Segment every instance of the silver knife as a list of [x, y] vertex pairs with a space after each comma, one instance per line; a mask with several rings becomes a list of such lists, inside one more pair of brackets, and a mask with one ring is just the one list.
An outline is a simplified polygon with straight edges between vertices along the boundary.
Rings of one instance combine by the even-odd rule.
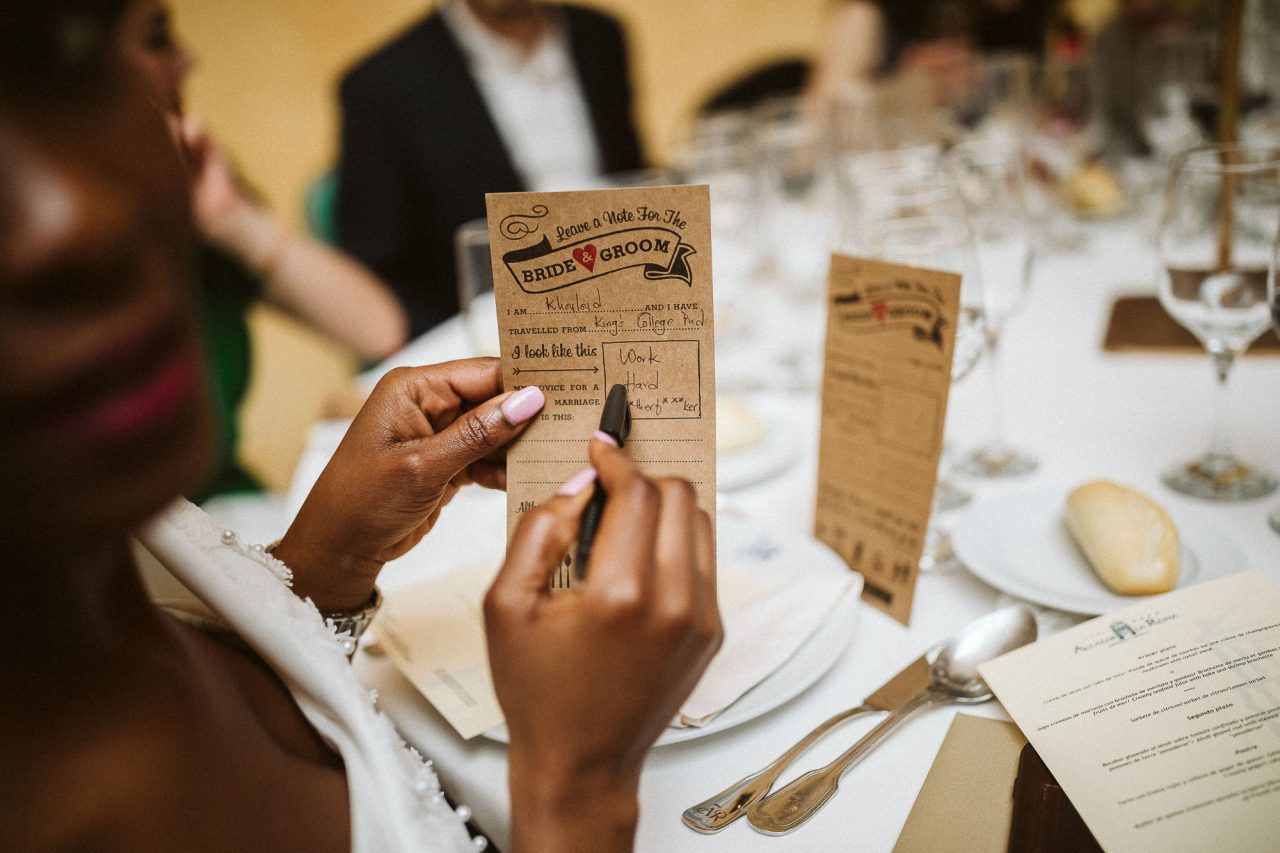
[[683, 822], [696, 831], [708, 834], [718, 832], [745, 814], [751, 806], [765, 795], [782, 772], [800, 755], [831, 729], [847, 720], [863, 714], [897, 710], [929, 685], [931, 664], [941, 646], [931, 649], [905, 667], [871, 694], [858, 706], [842, 711], [823, 722], [765, 768], [735, 783], [725, 790], [686, 810], [682, 816]]

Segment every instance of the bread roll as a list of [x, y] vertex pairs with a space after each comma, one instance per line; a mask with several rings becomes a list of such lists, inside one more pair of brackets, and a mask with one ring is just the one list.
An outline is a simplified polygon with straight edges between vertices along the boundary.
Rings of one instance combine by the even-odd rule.
[[1099, 578], [1113, 592], [1124, 595], [1144, 595], [1166, 592], [1177, 584], [1181, 560], [1181, 550], [1177, 529], [1164, 509], [1140, 492], [1108, 481], [1094, 481], [1080, 486], [1071, 492], [1067, 499], [1066, 521], [1071, 534]]
[[764, 439], [765, 433], [764, 423], [746, 401], [726, 395], [718, 400], [716, 406], [716, 448], [719, 453], [732, 453], [754, 447]]

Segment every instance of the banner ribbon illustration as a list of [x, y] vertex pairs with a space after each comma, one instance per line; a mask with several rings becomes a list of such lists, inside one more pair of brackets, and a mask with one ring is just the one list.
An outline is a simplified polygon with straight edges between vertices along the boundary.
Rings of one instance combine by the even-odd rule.
[[677, 279], [692, 287], [692, 272], [687, 259], [697, 250], [682, 241], [679, 234], [669, 229], [656, 227], [639, 227], [602, 234], [558, 247], [552, 247], [547, 236], [535, 244], [507, 252], [501, 258], [521, 289], [526, 293], [537, 294], [561, 289], [637, 266], [641, 267], [646, 280]]

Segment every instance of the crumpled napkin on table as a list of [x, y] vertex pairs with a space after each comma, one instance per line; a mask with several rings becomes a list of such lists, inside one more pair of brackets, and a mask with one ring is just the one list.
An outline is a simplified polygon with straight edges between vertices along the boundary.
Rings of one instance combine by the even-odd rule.
[[761, 580], [758, 573], [722, 569], [719, 575], [719, 593], [725, 636], [723, 644], [704, 675], [671, 724], [675, 727], [705, 726], [748, 691], [783, 665], [833, 614], [845, 597], [853, 592], [855, 575], [830, 572], [809, 572]]

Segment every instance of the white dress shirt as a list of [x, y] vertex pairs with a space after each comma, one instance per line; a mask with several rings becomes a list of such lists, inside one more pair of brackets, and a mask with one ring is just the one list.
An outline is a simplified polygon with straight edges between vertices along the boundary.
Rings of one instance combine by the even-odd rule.
[[590, 188], [601, 185], [601, 159], [588, 108], [570, 55], [564, 26], [558, 19], [531, 52], [485, 28], [463, 0], [451, 0], [440, 13], [460, 45], [502, 141], [529, 190], [540, 191]]

